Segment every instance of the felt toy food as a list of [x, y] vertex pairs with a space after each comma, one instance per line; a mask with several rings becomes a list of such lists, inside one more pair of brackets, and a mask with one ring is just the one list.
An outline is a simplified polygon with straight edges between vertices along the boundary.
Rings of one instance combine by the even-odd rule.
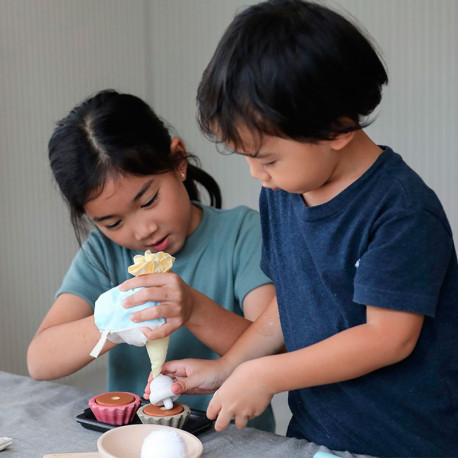
[[181, 429], [186, 422], [190, 415], [191, 411], [190, 407], [184, 404], [176, 403], [174, 401], [172, 408], [168, 409], [164, 406], [158, 406], [151, 404], [145, 405], [139, 408], [137, 415], [140, 420], [143, 424], [153, 424], [173, 427]]
[[139, 396], [133, 393], [125, 392], [109, 392], [93, 396], [89, 401], [89, 407], [98, 421], [114, 425], [126, 425], [132, 421], [141, 403], [141, 400]]

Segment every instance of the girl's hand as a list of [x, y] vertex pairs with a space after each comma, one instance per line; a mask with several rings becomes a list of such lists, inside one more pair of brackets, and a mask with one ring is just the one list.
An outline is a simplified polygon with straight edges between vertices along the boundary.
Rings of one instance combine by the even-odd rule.
[[223, 431], [232, 419], [235, 418], [235, 426], [240, 429], [245, 427], [248, 421], [258, 416], [266, 409], [275, 393], [271, 391], [269, 381], [261, 375], [257, 368], [260, 360], [252, 360], [244, 363], [237, 367], [233, 373], [222, 385], [214, 395], [207, 409], [207, 417], [212, 420], [216, 418], [215, 426], [215, 430], [219, 431]]
[[133, 311], [130, 319], [134, 322], [139, 322], [161, 318], [166, 318], [166, 323], [159, 328], [152, 330], [147, 327], [142, 328], [142, 331], [149, 340], [154, 340], [167, 336], [185, 324], [190, 318], [193, 312], [194, 306], [194, 290], [177, 275], [171, 271], [167, 273], [149, 274], [127, 280], [118, 287], [122, 290], [127, 290], [142, 287], [144, 288], [124, 300], [123, 305], [126, 308], [131, 308], [149, 301], [161, 302], [158, 306], [153, 306], [138, 312]]
[[153, 379], [152, 372], [150, 372], [147, 383], [145, 387], [145, 391], [143, 395], [143, 398], [147, 400], [149, 400], [150, 392], [151, 394], [150, 385]]
[[230, 372], [221, 359], [217, 360], [183, 359], [185, 360], [171, 361], [165, 363], [162, 368], [162, 373], [171, 377], [176, 382], [171, 386], [171, 390], [176, 394], [207, 394], [214, 393], [228, 377]]

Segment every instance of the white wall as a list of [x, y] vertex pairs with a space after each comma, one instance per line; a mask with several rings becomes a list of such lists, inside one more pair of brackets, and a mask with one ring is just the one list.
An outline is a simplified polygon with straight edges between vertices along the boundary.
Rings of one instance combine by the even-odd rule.
[[[222, 188], [226, 208], [242, 203], [257, 208], [259, 184], [250, 178], [243, 160], [238, 157], [224, 157], [215, 152], [214, 146], [202, 138], [195, 122], [195, 94], [200, 77], [223, 31], [238, 8], [255, 2], [236, 0], [0, 0], [0, 293], [0, 369], [26, 375], [25, 355], [28, 343], [53, 300], [53, 295], [76, 249], [76, 245], [65, 208], [53, 183], [47, 161], [47, 142], [55, 122], [66, 114], [71, 107], [93, 92], [110, 87], [144, 97], [165, 118], [173, 125], [192, 151], [199, 155], [204, 167], [218, 180]], [[344, 8], [364, 23], [379, 44], [387, 61], [391, 81], [379, 110], [378, 121], [368, 129], [370, 134], [377, 142], [393, 146], [424, 178], [438, 193], [450, 218], [454, 233], [458, 233], [457, 141], [458, 81], [458, 2], [454, 0], [336, 0], [329, 3], [337, 9]], [[64, 381], [83, 386], [88, 375], [103, 372], [103, 357], [99, 363]]]
[[[457, 233], [458, 223], [457, 186], [454, 179], [458, 168], [458, 161], [455, 146], [458, 139], [457, 127], [458, 97], [458, 2], [454, 0], [433, 1], [429, 0], [328, 0], [327, 4], [342, 12], [354, 16], [376, 40], [386, 60], [389, 72], [390, 82], [378, 111], [378, 120], [367, 130], [377, 143], [390, 145], [402, 155], [438, 193]], [[238, 0], [217, 1], [213, 0], [154, 2], [149, 21], [152, 47], [154, 83], [152, 87], [152, 100], [157, 110], [173, 124], [186, 141], [203, 160], [204, 165], [228, 191], [223, 194], [228, 207], [244, 202], [256, 208], [259, 185], [249, 178], [248, 171], [240, 157], [222, 157], [214, 152], [214, 147], [201, 136], [195, 124], [195, 95], [201, 74], [212, 54], [219, 38], [238, 8], [257, 2]]]

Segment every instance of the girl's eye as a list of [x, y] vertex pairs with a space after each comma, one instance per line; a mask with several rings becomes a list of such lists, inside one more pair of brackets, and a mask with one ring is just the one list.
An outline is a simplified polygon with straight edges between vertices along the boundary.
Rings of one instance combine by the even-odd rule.
[[263, 167], [266, 168], [270, 167], [274, 165], [275, 161], [274, 161], [267, 163], [263, 164]]
[[155, 192], [157, 193], [147, 202], [141, 206], [141, 208], [145, 208], [151, 206], [156, 200], [158, 198], [159, 192]]
[[106, 225], [105, 227], [110, 230], [110, 229], [114, 229], [120, 225], [121, 221], [119, 220], [114, 223], [109, 225]]

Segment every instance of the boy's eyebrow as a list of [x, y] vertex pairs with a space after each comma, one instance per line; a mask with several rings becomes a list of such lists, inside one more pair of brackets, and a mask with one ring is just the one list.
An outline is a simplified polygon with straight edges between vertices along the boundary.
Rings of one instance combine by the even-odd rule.
[[[135, 196], [131, 202], [135, 202], [139, 200], [144, 194], [148, 189], [153, 181], [153, 179], [152, 179], [147, 182], [146, 182]], [[117, 215], [106, 215], [104, 216], [91, 218], [96, 222], [101, 222], [101, 221], [115, 217]]]
[[262, 152], [264, 153], [258, 152], [251, 153], [244, 151], [234, 151], [235, 153], [240, 155], [258, 159], [264, 159], [272, 155], [274, 154], [271, 152]]

